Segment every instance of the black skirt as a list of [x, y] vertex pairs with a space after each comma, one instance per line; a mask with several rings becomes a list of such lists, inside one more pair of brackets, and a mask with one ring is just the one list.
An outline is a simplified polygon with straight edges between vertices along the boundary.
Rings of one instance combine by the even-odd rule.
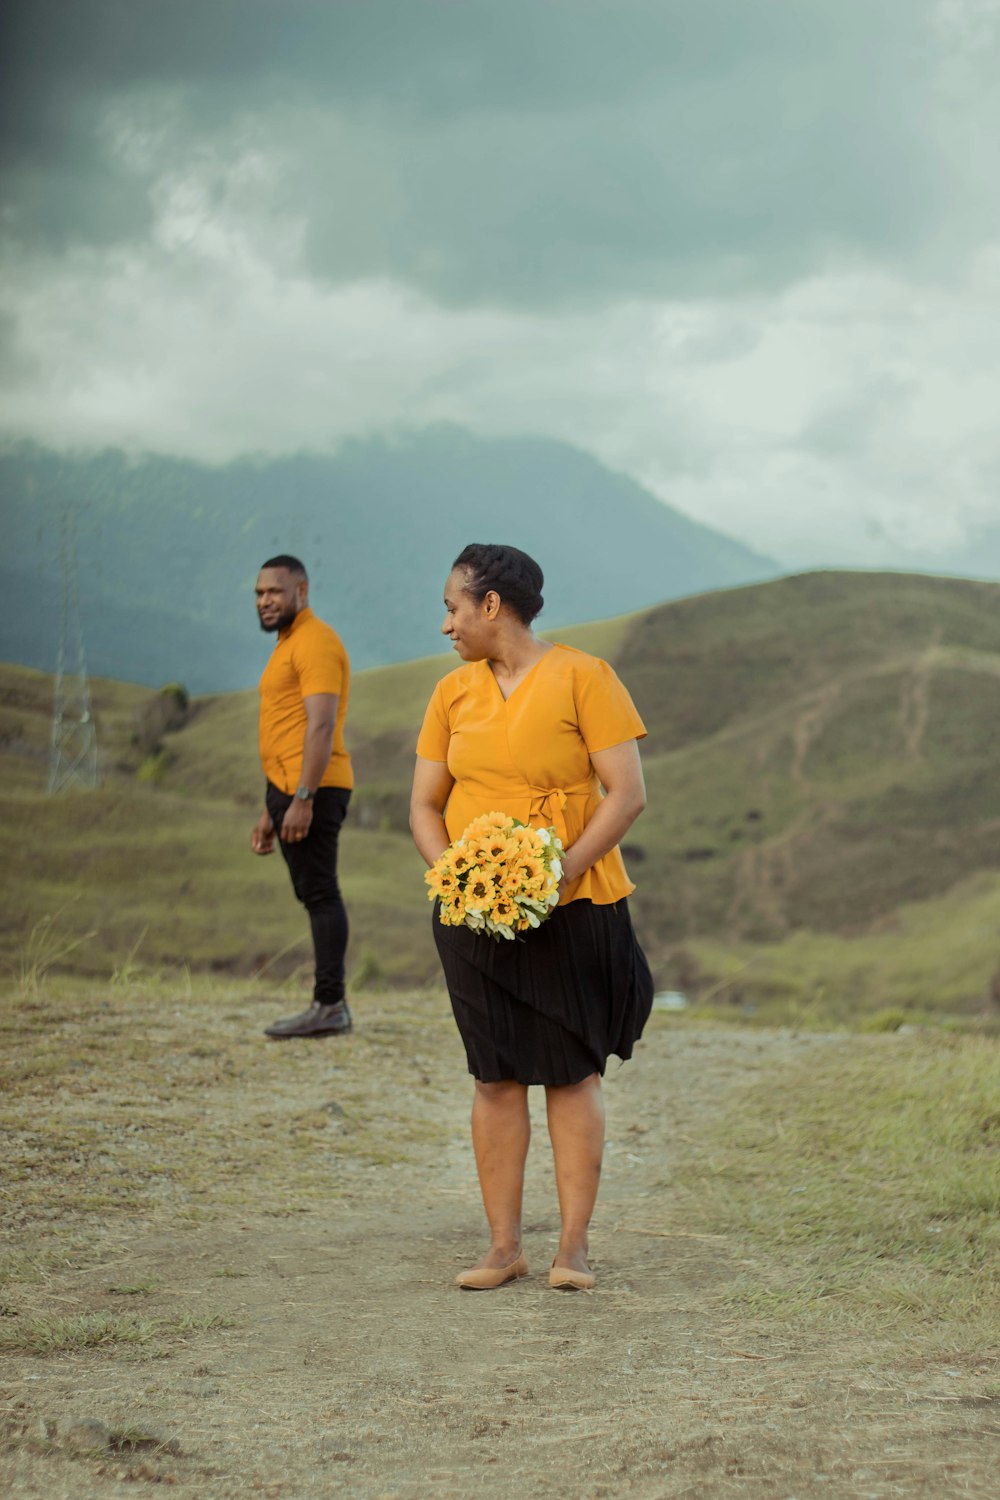
[[559, 1085], [574, 1084], [596, 1072], [603, 1075], [609, 1054], [628, 1059], [652, 1008], [653, 984], [648, 964], [633, 932], [626, 899], [600, 906], [583, 899], [558, 907], [542, 926], [512, 940], [495, 940], [464, 927], [442, 926], [434, 906], [434, 933], [458, 1027], [466, 1050], [470, 1072], [480, 1081]]

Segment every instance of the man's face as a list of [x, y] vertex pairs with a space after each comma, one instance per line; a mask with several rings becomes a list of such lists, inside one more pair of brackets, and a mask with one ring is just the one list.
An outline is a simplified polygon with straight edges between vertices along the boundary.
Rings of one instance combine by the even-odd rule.
[[273, 633], [284, 629], [291, 625], [300, 609], [304, 606], [307, 592], [307, 583], [305, 579], [289, 572], [286, 568], [270, 568], [261, 570], [255, 586], [256, 606], [262, 631]]

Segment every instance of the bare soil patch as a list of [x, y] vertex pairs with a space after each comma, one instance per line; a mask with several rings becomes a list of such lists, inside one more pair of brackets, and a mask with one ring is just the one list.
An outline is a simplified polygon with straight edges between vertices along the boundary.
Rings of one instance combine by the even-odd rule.
[[540, 1102], [529, 1170], [526, 1249], [533, 1276], [492, 1294], [459, 1293], [450, 1279], [479, 1254], [484, 1235], [467, 1126], [470, 1084], [442, 996], [362, 999], [351, 1039], [269, 1045], [260, 1028], [298, 1002], [231, 990], [178, 994], [164, 987], [126, 993], [49, 995], [7, 1002], [4, 1043], [10, 1064], [8, 1275], [0, 1328], [13, 1329], [0, 1373], [0, 1479], [16, 1500], [133, 1496], [143, 1482], [203, 1500], [250, 1495], [401, 1500], [542, 1494], [553, 1497], [746, 1497], [751, 1500], [995, 1496], [998, 1427], [996, 1350], [951, 1356], [940, 1348], [782, 1321], [746, 1310], [732, 1294], [748, 1270], [779, 1285], [791, 1268], [761, 1262], [753, 1241], [706, 1231], [696, 1184], [713, 1173], [711, 1126], [751, 1081], [881, 1039], [679, 1027], [656, 1015], [634, 1061], [608, 1073], [609, 1150], [593, 1245], [599, 1288], [591, 1295], [552, 1292], [544, 1278], [557, 1237], [550, 1159]]

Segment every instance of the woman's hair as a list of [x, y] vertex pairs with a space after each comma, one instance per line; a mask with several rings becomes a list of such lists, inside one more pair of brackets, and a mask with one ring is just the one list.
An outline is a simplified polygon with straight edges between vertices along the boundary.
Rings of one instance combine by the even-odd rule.
[[453, 569], [462, 569], [467, 575], [465, 590], [480, 604], [488, 592], [495, 591], [503, 604], [510, 608], [524, 625], [529, 625], [540, 612], [544, 602], [541, 590], [544, 582], [542, 570], [532, 558], [518, 548], [497, 544], [470, 544], [464, 548], [453, 564]]

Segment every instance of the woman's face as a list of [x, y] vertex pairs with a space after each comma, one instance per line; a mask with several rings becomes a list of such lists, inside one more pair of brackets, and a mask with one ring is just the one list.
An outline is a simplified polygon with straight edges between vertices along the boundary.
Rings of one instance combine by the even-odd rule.
[[490, 622], [495, 613], [489, 609], [490, 595], [481, 603], [477, 603], [467, 591], [468, 578], [465, 571], [456, 569], [451, 572], [445, 586], [444, 595], [446, 614], [441, 628], [443, 634], [451, 640], [453, 647], [464, 660], [480, 660], [489, 655], [488, 647], [492, 637]]

